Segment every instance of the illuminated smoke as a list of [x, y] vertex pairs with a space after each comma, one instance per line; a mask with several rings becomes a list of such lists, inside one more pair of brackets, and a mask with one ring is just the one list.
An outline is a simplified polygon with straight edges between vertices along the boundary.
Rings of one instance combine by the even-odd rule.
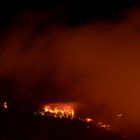
[[[126, 19], [117, 23], [94, 21], [80, 27], [74, 28], [70, 28], [57, 25], [46, 25], [43, 34], [36, 33], [37, 27], [40, 21], [40, 18], [35, 18], [33, 12], [30, 18], [24, 17], [25, 25], [22, 24], [17, 27], [12, 27], [5, 33], [5, 37], [1, 44], [3, 47], [0, 57], [0, 75], [3, 79], [7, 78], [12, 86], [9, 88], [7, 83], [4, 89], [8, 96], [12, 97], [19, 101], [23, 101], [35, 104], [42, 102], [69, 102], [73, 101], [78, 103], [79, 114], [86, 114], [105, 121], [111, 123], [114, 128], [115, 129], [126, 132], [139, 130], [140, 126], [140, 113], [139, 109], [140, 105], [139, 99], [140, 95], [140, 90], [139, 86], [140, 80], [140, 68], [139, 64], [140, 60], [140, 50], [139, 46], [140, 42], [139, 38], [140, 36], [139, 26], [140, 22], [139, 17], [139, 10], [137, 11], [132, 11], [126, 15], [125, 14]], [[117, 114], [123, 114], [118, 116]]]

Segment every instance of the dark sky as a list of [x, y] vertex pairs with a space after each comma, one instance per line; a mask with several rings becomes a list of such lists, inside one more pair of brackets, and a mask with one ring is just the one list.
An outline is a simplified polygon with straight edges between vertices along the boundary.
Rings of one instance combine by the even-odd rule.
[[58, 20], [62, 20], [64, 21], [66, 25], [75, 26], [75, 25], [79, 26], [79, 25], [87, 22], [90, 20], [117, 20], [120, 18], [125, 18], [121, 16], [122, 11], [126, 11], [127, 9], [137, 5], [139, 4], [139, 0], [105, 0], [107, 1], [102, 0], [98, 0], [92, 1], [88, 0], [84, 1], [76, 0], [66, 0], [68, 1], [60, 0], [61, 1], [53, 0], [39, 0], [41, 1], [35, 0], [32, 0], [28, 1], [21, 1], [19, 2], [15, 1], [7, 2], [1, 2], [0, 5], [1, 26], [1, 27], [5, 26], [11, 23], [8, 21], [12, 21], [14, 16], [20, 12], [29, 10], [30, 12], [31, 10], [38, 11], [45, 11], [54, 10], [58, 12], [57, 15]]

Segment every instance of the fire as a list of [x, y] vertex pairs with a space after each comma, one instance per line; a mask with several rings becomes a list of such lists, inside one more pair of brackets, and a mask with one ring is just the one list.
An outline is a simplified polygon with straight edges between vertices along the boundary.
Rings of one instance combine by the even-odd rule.
[[103, 124], [100, 122], [99, 121], [98, 126], [102, 128], [110, 129], [110, 125], [108, 124]]
[[50, 103], [52, 104], [48, 104], [44, 106], [44, 112], [49, 115], [51, 115], [55, 117], [64, 118], [73, 118], [75, 114], [74, 113], [74, 104], [72, 103]]
[[69, 118], [73, 119], [74, 118], [82, 121], [86, 123], [89, 126], [87, 126], [88, 128], [93, 125], [97, 125], [98, 127], [103, 128], [109, 130], [110, 130], [111, 126], [108, 124], [104, 124], [106, 123], [99, 122], [93, 119], [88, 117], [86, 118], [81, 118], [75, 115], [75, 107], [77, 107], [77, 104], [69, 103], [52, 103], [44, 105], [42, 110], [41, 110], [37, 113], [38, 112], [34, 112], [34, 115], [37, 115], [38, 113], [43, 116], [46, 115], [59, 118]]
[[93, 122], [93, 119], [89, 118], [86, 118], [85, 121], [88, 122]]

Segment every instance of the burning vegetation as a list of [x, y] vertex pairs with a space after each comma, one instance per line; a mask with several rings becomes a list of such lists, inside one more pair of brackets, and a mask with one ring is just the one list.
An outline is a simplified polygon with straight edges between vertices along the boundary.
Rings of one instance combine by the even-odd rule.
[[[89, 127], [93, 125], [95, 125], [101, 128], [103, 128], [109, 130], [110, 130], [110, 126], [109, 124], [105, 124], [101, 122], [98, 122], [98, 121], [91, 118], [82, 118], [75, 115], [76, 114], [75, 112], [76, 104], [72, 103], [49, 103], [51, 104], [44, 105], [42, 110], [40, 111], [39, 112], [40, 115], [53, 116], [51, 117], [62, 118], [67, 118], [79, 120], [83, 122], [84, 122], [89, 125]], [[39, 113], [33, 113], [36, 115]]]
[[[34, 112], [34, 115], [39, 115], [49, 117], [47, 116], [63, 119], [73, 119], [81, 121], [87, 124], [88, 126], [89, 127], [93, 125], [95, 125], [101, 128], [103, 128], [109, 130], [110, 130], [110, 126], [109, 124], [105, 124], [101, 122], [99, 122], [96, 120], [95, 120], [92, 118], [86, 117], [88, 118], [82, 118], [74, 114], [77, 114], [75, 113], [76, 105], [75, 103], [50, 103], [45, 105], [44, 105], [41, 110], [38, 111], [38, 110]], [[8, 108], [7, 102], [3, 102], [2, 105], [1, 109], [7, 110]]]
[[75, 105], [72, 103], [51, 103], [53, 104], [48, 104], [44, 106], [43, 110], [45, 114], [50, 115], [55, 117], [64, 118], [74, 118], [74, 114], [75, 116], [74, 111]]
[[[16, 118], [21, 119], [21, 120], [26, 118], [30, 123], [30, 121], [35, 124], [39, 124], [44, 126], [44, 133], [45, 135], [46, 131], [52, 136], [51, 133], [52, 133], [50, 128], [53, 126], [54, 127], [53, 131], [53, 133], [55, 128], [55, 130], [56, 134], [59, 128], [63, 129], [65, 130], [61, 131], [63, 137], [64, 133], [62, 132], [66, 130], [64, 129], [68, 129], [67, 132], [66, 136], [68, 135], [70, 131], [73, 131], [73, 135], [70, 136], [75, 136], [80, 137], [81, 135], [81, 133], [77, 133], [75, 134], [76, 131], [74, 129], [82, 131], [85, 137], [90, 139], [90, 135], [92, 137], [99, 138], [99, 140], [104, 140], [104, 138], [109, 137], [115, 137], [120, 140], [122, 139], [122, 136], [117, 137], [114, 132], [110, 129], [110, 125], [105, 124], [101, 122], [99, 122], [95, 119], [87, 117], [88, 118], [82, 118], [77, 114], [76, 113], [76, 104], [74, 103], [50, 103], [43, 106], [41, 110], [37, 110], [33, 113], [32, 111], [28, 112], [25, 108], [22, 110], [16, 108], [16, 111], [12, 111], [14, 110], [10, 107], [9, 109], [9, 104], [6, 102], [2, 102], [1, 110], [0, 114], [4, 116], [3, 119], [7, 118], [7, 120], [9, 115], [6, 114], [14, 115], [16, 117], [14, 118], [13, 116], [14, 121], [16, 121]], [[102, 134], [98, 136], [98, 133], [100, 133]], [[18, 123], [17, 127], [19, 125]], [[15, 128], [16, 129], [20, 127]], [[4, 121], [7, 122], [9, 121]], [[27, 125], [28, 127], [28, 122]], [[93, 132], [95, 133], [90, 133]], [[26, 111], [26, 115], [25, 113]]]

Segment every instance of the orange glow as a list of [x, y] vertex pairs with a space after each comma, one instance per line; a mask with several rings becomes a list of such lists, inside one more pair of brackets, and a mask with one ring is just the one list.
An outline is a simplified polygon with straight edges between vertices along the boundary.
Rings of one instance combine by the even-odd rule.
[[48, 104], [44, 106], [44, 112], [49, 114], [50, 115], [55, 116], [53, 117], [66, 118], [73, 118], [74, 116], [74, 104], [70, 103], [51, 103], [53, 104]]
[[88, 122], [92, 122], [94, 121], [90, 118], [86, 118], [85, 121]]
[[109, 129], [110, 127], [110, 125], [108, 124], [102, 124], [100, 121], [98, 124], [99, 127]]
[[122, 114], [119, 114], [116, 116], [121, 117], [122, 117]]

